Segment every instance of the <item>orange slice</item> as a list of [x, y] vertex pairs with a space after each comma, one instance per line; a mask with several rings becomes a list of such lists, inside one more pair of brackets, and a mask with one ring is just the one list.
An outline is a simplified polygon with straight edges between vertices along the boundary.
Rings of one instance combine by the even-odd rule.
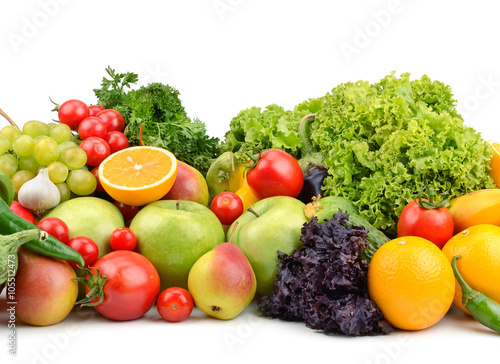
[[490, 163], [491, 170], [489, 172], [493, 179], [494, 179], [496, 186], [500, 188], [500, 144], [492, 141], [488, 141], [488, 143], [492, 149], [494, 153]]
[[105, 191], [114, 199], [125, 204], [135, 206], [142, 206], [160, 199], [170, 190], [175, 180], [177, 172], [177, 161], [174, 155], [169, 151], [163, 148], [146, 146], [137, 146], [123, 149], [110, 155], [100, 165], [98, 171], [99, 180]]

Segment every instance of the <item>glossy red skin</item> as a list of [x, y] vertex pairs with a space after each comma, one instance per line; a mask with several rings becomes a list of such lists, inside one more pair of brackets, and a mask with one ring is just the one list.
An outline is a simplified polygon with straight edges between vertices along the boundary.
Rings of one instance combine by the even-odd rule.
[[134, 232], [126, 227], [121, 227], [116, 229], [111, 233], [110, 240], [110, 245], [113, 250], [128, 250], [133, 251], [137, 244], [137, 240]]
[[78, 282], [72, 279], [77, 277], [75, 272], [66, 261], [48, 257], [35, 253], [21, 246], [18, 251], [18, 269], [15, 279], [15, 300], [17, 303], [15, 311], [17, 318], [26, 323], [38, 326], [45, 326], [57, 323], [64, 319], [71, 311], [78, 295]]
[[80, 148], [86, 152], [87, 156], [87, 160], [86, 164], [90, 166], [95, 167], [99, 166], [101, 162], [111, 154], [110, 147], [104, 139], [97, 137], [89, 137], [82, 141]]
[[[135, 252], [124, 250], [120, 250], [111, 252], [105, 255], [96, 262], [93, 267], [100, 269], [102, 275], [107, 277], [107, 281], [104, 285], [104, 301], [94, 307], [97, 311], [107, 318], [118, 321], [132, 320], [141, 317], [151, 309], [160, 291], [160, 279], [157, 271], [150, 261], [142, 255]], [[87, 286], [85, 290], [87, 294], [89, 290]], [[95, 275], [95, 269], [91, 269]]]
[[399, 218], [397, 226], [397, 233], [398, 237], [405, 236], [416, 236], [424, 238], [432, 242], [441, 249], [454, 234], [454, 224], [452, 215], [446, 207], [435, 209], [426, 209], [418, 205], [415, 201], [411, 201], [404, 208]]
[[178, 161], [177, 175], [173, 185], [167, 194], [161, 199], [170, 200], [185, 200], [197, 202], [205, 206], [208, 206], [209, 200], [209, 194], [207, 182], [201, 173], [193, 167], [181, 161]]
[[123, 132], [125, 128], [125, 121], [121, 113], [113, 109], [106, 109], [97, 114], [97, 118], [98, 117], [105, 122], [107, 126], [108, 132], [112, 131], [116, 131]]
[[57, 239], [65, 244], [69, 243], [70, 237], [70, 232], [68, 227], [66, 223], [62, 220], [56, 217], [48, 217], [40, 220], [36, 225], [40, 228], [48, 233]]
[[254, 168], [250, 169], [247, 173], [247, 181], [253, 193], [260, 199], [275, 196], [289, 196], [295, 198], [298, 196], [302, 189], [304, 181], [302, 170], [297, 160], [287, 152], [276, 149], [270, 149], [263, 152], [260, 159]]
[[[81, 254], [85, 262], [85, 267], [89, 267], [93, 265], [97, 260], [99, 254], [99, 250], [97, 245], [91, 238], [84, 236], [78, 236], [68, 240], [70, 241], [66, 244], [70, 247]], [[78, 264], [72, 261], [67, 261], [74, 269], [78, 268]]]
[[84, 140], [90, 137], [99, 137], [103, 140], [108, 131], [107, 128], [106, 123], [98, 117], [91, 116], [84, 119], [79, 123], [78, 128], [78, 133], [81, 139]]
[[99, 179], [98, 172], [99, 167], [97, 166], [91, 170], [91, 173], [95, 176], [96, 180], [96, 191], [99, 192], [105, 192], [105, 191], [101, 184]]
[[137, 214], [139, 210], [139, 206], [126, 205], [121, 202], [114, 200], [113, 203], [120, 211], [122, 213], [124, 220], [128, 221], [129, 220], [133, 219], [133, 217]]
[[35, 224], [35, 218], [31, 211], [22, 206], [18, 201], [12, 201], [10, 208], [15, 214], [21, 217], [34, 224]]
[[194, 303], [192, 296], [186, 289], [179, 287], [169, 287], [160, 293], [156, 301], [157, 311], [163, 319], [169, 322], [179, 322], [184, 320], [189, 317], [193, 309]]
[[211, 209], [220, 221], [222, 225], [229, 225], [233, 223], [243, 212], [243, 203], [240, 197], [236, 194], [232, 192], [226, 191], [220, 193], [216, 195], [212, 201], [211, 205]]
[[89, 108], [84, 102], [75, 99], [71, 99], [66, 101], [60, 105], [58, 112], [58, 117], [60, 122], [69, 126], [73, 130], [77, 130], [79, 123], [84, 119], [90, 116]]
[[118, 151], [126, 148], [129, 147], [129, 143], [128, 139], [122, 132], [118, 131], [110, 131], [105, 135], [104, 139], [108, 144], [110, 147], [111, 153], [114, 153]]
[[97, 105], [89, 105], [89, 116], [97, 116], [98, 113], [105, 109], [103, 106]]

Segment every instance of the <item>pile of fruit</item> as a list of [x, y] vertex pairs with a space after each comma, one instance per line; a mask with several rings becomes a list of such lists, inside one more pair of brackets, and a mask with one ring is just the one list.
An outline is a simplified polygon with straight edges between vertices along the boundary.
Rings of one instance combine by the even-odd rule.
[[[498, 143], [484, 141], [471, 132], [464, 141], [447, 129], [448, 118], [458, 125], [461, 119], [451, 112], [444, 86], [422, 81], [415, 103], [406, 85], [396, 93], [385, 80], [387, 104], [383, 115], [409, 118], [395, 129], [389, 125], [376, 139], [381, 147], [385, 136], [398, 151], [391, 153], [387, 143], [383, 155], [395, 158], [392, 171], [411, 171], [402, 196], [393, 194], [396, 189], [386, 184], [383, 202], [373, 211], [350, 196], [360, 196], [350, 184], [357, 178], [365, 185], [379, 167], [373, 145], [364, 141], [355, 146], [356, 134], [341, 132], [347, 140], [329, 150], [312, 150], [303, 127], [310, 128], [313, 119], [331, 117], [330, 101], [305, 103], [292, 112], [270, 107], [273, 115], [247, 110], [232, 122], [226, 141], [215, 147], [216, 139], [207, 137], [201, 121], [188, 119], [173, 87], [155, 84], [127, 94], [123, 88], [137, 80], [133, 74], [120, 74], [107, 70], [116, 83], [103, 79], [103, 88], [96, 91], [98, 106], [72, 99], [56, 106], [58, 122], [27, 121], [21, 129], [0, 109], [0, 113], [11, 123], [0, 130], [0, 286], [8, 302], [16, 302], [16, 317], [26, 324], [44, 326], [59, 323], [77, 306], [88, 306], [114, 321], [138, 320], [155, 306], [160, 316], [172, 322], [188, 319], [195, 307], [213, 318], [232, 320], [254, 301], [262, 316], [303, 322], [307, 327], [327, 333], [355, 336], [389, 334], [393, 329], [422, 330], [440, 322], [453, 304], [492, 330], [500, 331], [500, 196], [500, 151]], [[447, 130], [446, 150], [420, 151], [395, 139], [406, 128], [417, 130], [419, 123], [429, 132]], [[435, 162], [434, 153], [455, 168], [460, 157], [474, 173], [474, 181], [450, 179], [449, 172], [425, 166]], [[336, 130], [333, 126], [315, 147], [334, 141]], [[160, 131], [179, 126], [179, 135], [160, 136]], [[351, 89], [342, 104], [366, 97], [365, 91], [352, 98]], [[340, 146], [351, 149], [341, 160], [333, 161], [330, 156], [341, 154]], [[197, 160], [196, 151], [182, 147], [195, 143], [203, 157]], [[260, 123], [269, 123], [259, 134], [253, 129]], [[380, 187], [372, 183], [371, 198], [377, 194]], [[436, 88], [441, 93], [440, 105], [433, 97]], [[335, 89], [335, 104], [341, 97], [340, 88]], [[462, 151], [477, 150], [478, 159]], [[397, 213], [397, 221], [381, 212]], [[288, 128], [291, 124], [299, 128], [295, 135]], [[362, 112], [377, 113], [369, 106]], [[240, 133], [247, 129], [249, 139]]]

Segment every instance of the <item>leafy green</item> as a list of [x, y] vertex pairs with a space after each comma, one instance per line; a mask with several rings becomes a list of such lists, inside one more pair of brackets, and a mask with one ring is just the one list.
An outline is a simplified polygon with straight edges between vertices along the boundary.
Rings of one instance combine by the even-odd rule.
[[[255, 107], [241, 111], [231, 122], [224, 145], [227, 150], [235, 151], [253, 146], [257, 149], [276, 148], [285, 150], [298, 159], [306, 159], [305, 149], [317, 153], [330, 174], [324, 181], [324, 195], [341, 196], [354, 202], [361, 216], [390, 237], [396, 237], [397, 220], [404, 206], [417, 195], [425, 175], [430, 187], [437, 191], [448, 193], [451, 198], [479, 189], [495, 187], [488, 172], [492, 151], [478, 132], [466, 125], [456, 109], [456, 101], [449, 86], [439, 81], [433, 81], [426, 75], [411, 81], [408, 72], [396, 77], [393, 72], [376, 83], [361, 81], [340, 84], [322, 97], [309, 99], [288, 110], [276, 105], [269, 105], [265, 110]], [[315, 114], [314, 120], [307, 125], [311, 145], [306, 148], [306, 143], [296, 131], [302, 118], [311, 113]]]
[[191, 165], [205, 175], [213, 159], [220, 154], [221, 148], [219, 139], [207, 135], [206, 125], [200, 120], [196, 118], [192, 119], [188, 117], [179, 97], [179, 91], [169, 85], [158, 83], [151, 83], [146, 86], [142, 86], [137, 89], [130, 89], [132, 84], [138, 82], [138, 76], [133, 73], [117, 73], [109, 67], [106, 70], [111, 79], [103, 78], [100, 89], [93, 89], [100, 105], [118, 110], [124, 117], [126, 122], [125, 134], [128, 138], [130, 145], [140, 145], [140, 132], [141, 124], [144, 124], [142, 139], [145, 145], [165, 148], [174, 153], [177, 159]]
[[397, 219], [405, 205], [415, 197], [425, 175], [429, 186], [438, 191], [448, 192], [452, 198], [481, 188], [493, 188], [493, 182], [488, 172], [492, 151], [474, 128], [465, 126], [455, 107], [455, 101], [449, 87], [439, 82], [431, 82], [427, 75], [416, 81], [410, 81], [407, 72], [398, 79], [393, 73], [373, 85], [363, 81], [341, 84], [323, 97], [324, 106], [316, 115], [315, 121], [312, 125], [311, 142], [321, 152], [331, 175], [325, 179], [325, 194], [342, 196], [354, 202], [360, 213], [377, 228], [394, 237], [396, 233]]
[[298, 127], [302, 118], [309, 113], [307, 110], [286, 110], [282, 107], [275, 104], [267, 106], [263, 111], [258, 107], [254, 107], [240, 111], [237, 116], [232, 119], [230, 125], [230, 129], [225, 136], [225, 150], [233, 152], [251, 150], [258, 152], [266, 149], [275, 148], [287, 151], [296, 158], [300, 158], [301, 152], [301, 142], [298, 133]]

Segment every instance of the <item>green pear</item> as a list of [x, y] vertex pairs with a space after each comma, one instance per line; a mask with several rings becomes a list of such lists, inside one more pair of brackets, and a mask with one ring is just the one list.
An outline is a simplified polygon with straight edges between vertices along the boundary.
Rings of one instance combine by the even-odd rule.
[[303, 246], [300, 239], [302, 226], [309, 221], [304, 212], [305, 204], [299, 200], [288, 196], [273, 196], [259, 201], [254, 204], [237, 219], [228, 230], [233, 231], [234, 224], [238, 224], [234, 232], [233, 243], [239, 246], [250, 262], [257, 278], [257, 295], [270, 295], [273, 290], [273, 283], [276, 277], [279, 262], [278, 251], [289, 254]]
[[188, 278], [188, 289], [192, 296], [197, 307], [203, 312], [213, 317], [224, 320], [229, 320], [239, 315], [252, 301], [255, 295], [257, 284], [254, 272], [247, 258], [240, 248], [233, 243], [231, 241], [219, 244], [199, 258], [191, 268]]

